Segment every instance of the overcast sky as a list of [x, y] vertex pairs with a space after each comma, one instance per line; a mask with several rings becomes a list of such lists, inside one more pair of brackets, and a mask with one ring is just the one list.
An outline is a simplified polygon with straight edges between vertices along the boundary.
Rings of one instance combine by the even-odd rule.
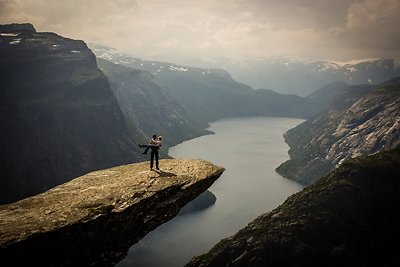
[[283, 55], [343, 61], [354, 59], [382, 57], [400, 57], [400, 0], [199, 0], [67, 0], [0, 0], [0, 23], [31, 22], [38, 31], [52, 31], [66, 37], [107, 45], [139, 57], [177, 61], [173, 59], [197, 57], [202, 58], [224, 57], [236, 59], [251, 57], [267, 57], [277, 55]]

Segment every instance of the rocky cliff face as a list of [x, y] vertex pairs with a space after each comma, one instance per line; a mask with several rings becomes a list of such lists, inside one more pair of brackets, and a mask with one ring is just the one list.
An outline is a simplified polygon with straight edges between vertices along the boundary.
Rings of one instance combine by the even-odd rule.
[[140, 153], [134, 141], [144, 137], [133, 129], [128, 127], [107, 79], [97, 67], [95, 55], [89, 50], [84, 42], [68, 39], [52, 33], [37, 33], [31, 24], [0, 25], [0, 100], [0, 146], [1, 150], [0, 159], [0, 203], [11, 202], [43, 191], [87, 172], [140, 160]]
[[329, 107], [332, 103], [332, 101], [346, 89], [350, 86], [349, 85], [343, 82], [342, 82], [336, 81], [338, 82], [333, 82], [326, 85], [311, 94], [306, 97], [311, 100], [317, 104], [321, 106], [321, 110], [324, 110]]
[[128, 122], [133, 124], [144, 136], [151, 136], [155, 133], [159, 133], [163, 135], [166, 147], [174, 145], [186, 140], [205, 134], [209, 132], [195, 122], [191, 121], [187, 114], [175, 97], [164, 88], [157, 84], [153, 76], [149, 73], [145, 71], [134, 69], [118, 64], [113, 63], [102, 59], [98, 59], [98, 63], [99, 67], [108, 78], [120, 106]]
[[327, 111], [307, 121], [286, 133], [285, 138], [290, 147], [289, 155], [291, 159], [277, 168], [278, 173], [304, 184], [310, 184], [336, 167], [346, 159], [359, 156], [373, 154], [383, 150], [391, 149], [400, 144], [400, 78], [396, 78], [376, 87], [365, 86], [351, 87], [338, 97]]
[[162, 170], [158, 172], [148, 171], [148, 162], [125, 165], [95, 172], [89, 173], [41, 194], [10, 204], [0, 206], [0, 254], [2, 261], [17, 266], [113, 266], [125, 256], [129, 248], [146, 234], [161, 224], [174, 217], [184, 205], [192, 200], [209, 187], [222, 173], [224, 169], [205, 161], [197, 160], [160, 160], [160, 166]]
[[298, 193], [291, 196], [280, 206], [271, 212], [262, 215], [234, 235], [221, 241], [206, 254], [194, 258], [185, 266], [325, 266], [398, 266], [400, 259], [397, 249], [395, 245], [400, 236], [399, 224], [400, 216], [397, 211], [400, 200], [399, 190], [400, 186], [400, 148], [390, 151], [386, 151], [364, 158], [358, 158], [347, 161], [330, 174]]

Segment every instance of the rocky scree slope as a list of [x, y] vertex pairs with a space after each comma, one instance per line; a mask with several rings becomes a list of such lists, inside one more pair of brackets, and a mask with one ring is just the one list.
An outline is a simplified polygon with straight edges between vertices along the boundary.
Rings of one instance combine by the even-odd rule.
[[10, 204], [0, 206], [0, 254], [2, 261], [14, 266], [113, 266], [125, 256], [129, 248], [146, 234], [158, 226], [174, 217], [182, 207], [206, 190], [225, 170], [205, 160], [160, 160], [161, 172], [149, 171], [147, 162], [125, 165], [89, 173], [41, 194]]
[[350, 87], [335, 99], [330, 109], [306, 121], [285, 134], [285, 140], [290, 146], [289, 154], [291, 158], [277, 168], [279, 174], [304, 184], [309, 184], [338, 166], [346, 159], [359, 156], [364, 156], [376, 153], [382, 150], [392, 149], [400, 144], [400, 78], [395, 78], [376, 87], [364, 86]]
[[339, 266], [398, 266], [400, 262], [400, 257], [395, 245], [400, 237], [400, 216], [397, 210], [400, 203], [400, 147], [390, 151], [384, 151], [368, 157], [361, 157], [348, 160], [327, 176], [320, 179], [312, 185], [291, 196], [281, 205], [271, 212], [262, 215], [232, 236], [223, 240], [212, 248], [208, 253], [194, 258], [185, 266]]

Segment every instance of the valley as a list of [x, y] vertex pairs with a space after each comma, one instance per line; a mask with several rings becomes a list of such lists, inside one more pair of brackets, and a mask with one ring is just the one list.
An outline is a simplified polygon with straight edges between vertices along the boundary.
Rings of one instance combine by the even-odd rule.
[[[117, 217], [119, 201], [104, 197], [105, 201], [115, 201], [98, 211], [97, 202], [87, 207], [98, 230], [78, 246], [84, 247], [91, 236], [105, 244], [89, 261], [110, 265], [128, 266], [133, 262], [150, 266], [163, 265], [156, 260], [162, 248], [173, 243], [170, 248], [179, 260], [175, 261], [165, 254], [159, 257], [165, 266], [257, 266], [268, 264], [276, 266], [302, 266], [319, 265], [395, 266], [400, 260], [388, 241], [395, 242], [399, 236], [397, 226], [400, 220], [394, 211], [399, 202], [398, 195], [400, 128], [400, 78], [398, 58], [377, 58], [344, 63], [288, 57], [273, 57], [240, 65], [232, 61], [217, 66], [195, 67], [160, 61], [144, 60], [110, 47], [65, 37], [53, 32], [40, 32], [30, 23], [0, 25], [0, 97], [1, 101], [0, 162], [0, 225], [7, 226], [7, 239], [0, 248], [4, 256], [9, 248], [17, 255], [34, 244], [39, 260], [46, 262], [69, 261], [71, 254], [62, 254], [64, 243], [60, 242], [53, 257], [39, 252], [52, 247], [53, 237], [60, 233], [73, 245], [70, 233], [80, 237], [79, 227], [86, 219], [73, 221], [71, 226], [64, 227], [65, 215], [51, 207], [45, 211], [49, 216], [37, 217], [58, 230], [48, 235], [46, 228], [16, 231], [30, 219], [20, 219], [31, 211], [45, 207], [41, 197], [80, 181], [79, 177], [97, 175], [110, 168], [124, 169], [139, 163], [133, 174], [146, 172], [148, 159], [137, 144], [145, 144], [152, 134], [162, 134], [165, 141], [159, 153], [165, 162], [174, 162], [175, 158], [203, 158], [221, 166], [210, 183], [200, 183], [195, 191], [186, 190], [186, 172], [197, 179], [199, 162], [189, 166], [177, 164], [170, 170], [182, 170], [178, 186], [167, 190], [144, 187], [138, 195], [155, 194], [155, 199], [167, 199], [154, 214], [146, 201], [136, 207], [141, 215], [125, 233], [144, 228], [136, 238], [125, 236], [123, 249], [116, 248], [121, 237], [116, 226], [123, 228], [133, 217]], [[181, 208], [210, 187], [219, 174], [222, 178], [214, 184], [204, 199], [175, 218]], [[93, 186], [86, 184], [88, 190], [106, 187], [110, 181], [100, 175]], [[168, 172], [155, 178], [176, 182], [176, 173]], [[81, 186], [72, 186], [65, 195], [79, 194]], [[115, 235], [112, 240], [104, 237], [109, 227]], [[124, 197], [129, 201], [138, 197], [133, 191]], [[158, 184], [154, 177], [143, 175], [147, 182]], [[66, 205], [74, 215], [77, 205]], [[8, 221], [13, 213], [18, 214], [14, 222]], [[146, 228], [151, 217], [156, 222]], [[128, 187], [146, 186], [143, 182]], [[168, 220], [159, 230], [151, 231]], [[192, 230], [197, 223], [199, 231]], [[57, 205], [64, 202], [61, 196]], [[168, 232], [173, 235], [162, 238]]]

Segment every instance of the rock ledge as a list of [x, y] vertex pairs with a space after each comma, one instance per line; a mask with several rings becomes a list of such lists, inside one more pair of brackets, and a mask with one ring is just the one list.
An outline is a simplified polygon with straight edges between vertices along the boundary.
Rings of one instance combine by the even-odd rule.
[[189, 159], [185, 160], [160, 160], [161, 172], [149, 171], [148, 162], [125, 165], [89, 173], [41, 194], [10, 204], [0, 206], [0, 252], [1, 258], [14, 263], [37, 263], [42, 266], [47, 265], [65, 266], [98, 264], [111, 266], [123, 258], [130, 246], [156, 227], [172, 218], [178, 213], [180, 208], [195, 198], [210, 186], [223, 173], [224, 169], [206, 161]]

